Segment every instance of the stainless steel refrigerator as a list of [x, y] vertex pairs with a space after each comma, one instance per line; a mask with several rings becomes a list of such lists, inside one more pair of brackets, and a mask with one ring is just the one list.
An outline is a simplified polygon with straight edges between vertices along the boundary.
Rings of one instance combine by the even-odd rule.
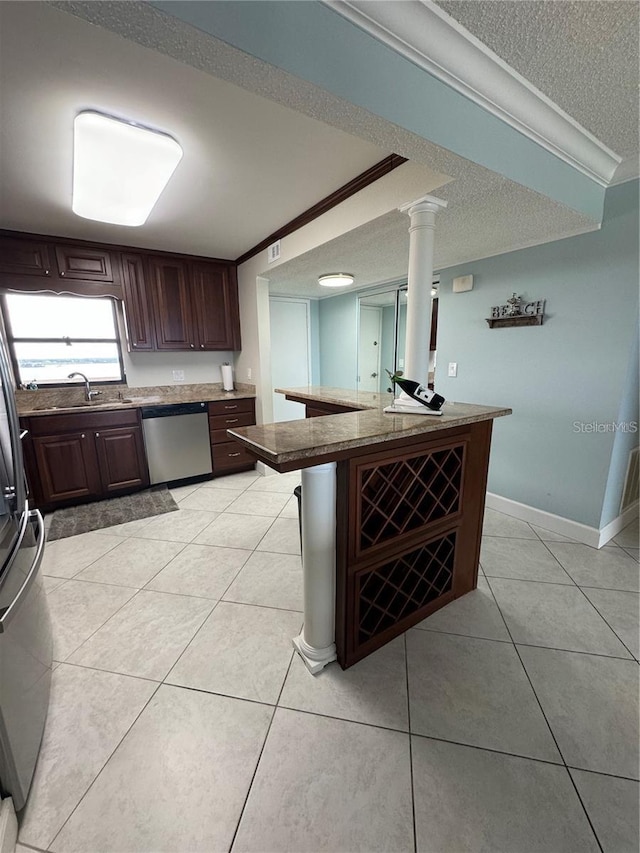
[[40, 512], [29, 510], [21, 444], [21, 435], [5, 345], [0, 333], [0, 720], [0, 793], [12, 796], [16, 811], [24, 808], [33, 776], [43, 733], [49, 700], [52, 658], [52, 639], [51, 624], [41, 571], [45, 539], [44, 523]]

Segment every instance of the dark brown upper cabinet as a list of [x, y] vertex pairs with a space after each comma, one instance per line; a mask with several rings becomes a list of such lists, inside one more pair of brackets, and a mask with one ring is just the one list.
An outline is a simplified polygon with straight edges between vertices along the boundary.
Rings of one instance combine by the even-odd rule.
[[51, 276], [51, 263], [49, 253], [49, 247], [44, 243], [19, 239], [4, 238], [0, 243], [0, 273], [12, 275]]
[[42, 290], [41, 275], [49, 278], [47, 289], [62, 293], [68, 292], [96, 296], [111, 296], [123, 301], [128, 345], [130, 352], [239, 350], [241, 345], [236, 267], [233, 262], [162, 253], [149, 250], [87, 243], [0, 230], [0, 286], [30, 291]]
[[87, 281], [112, 282], [113, 276], [110, 252], [97, 248], [96, 249], [69, 245], [55, 245], [55, 253], [59, 277]]
[[201, 350], [240, 350], [240, 332], [237, 287], [234, 268], [222, 264], [193, 262], [190, 267], [192, 307], [197, 327], [197, 347]]
[[156, 349], [161, 350], [183, 350], [196, 348], [196, 332], [194, 327], [186, 262], [158, 257], [150, 257], [149, 262], [149, 281], [154, 315], [156, 338]]
[[131, 351], [153, 351], [156, 347], [150, 304], [147, 293], [144, 263], [144, 259], [141, 255], [124, 253], [121, 255], [125, 318], [128, 342]]

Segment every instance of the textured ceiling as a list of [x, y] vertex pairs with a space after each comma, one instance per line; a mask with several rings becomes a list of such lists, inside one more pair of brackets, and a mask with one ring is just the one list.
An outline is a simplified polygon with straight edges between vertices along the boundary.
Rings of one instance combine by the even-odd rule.
[[627, 0], [501, 0], [435, 0], [439, 6], [600, 140], [624, 158], [638, 155], [639, 3]]
[[[2, 90], [0, 181], [1, 206], [0, 227], [229, 258], [238, 257], [270, 233], [392, 152], [163, 55], [42, 3], [0, 2], [0, 75]], [[71, 210], [73, 120], [77, 112], [88, 107], [166, 131], [180, 142], [186, 153], [146, 224], [135, 229], [98, 223], [75, 216]]]
[[[82, 46], [49, 27], [40, 28], [40, 43], [9, 51], [12, 56], [21, 50], [25, 72], [30, 80], [39, 79], [34, 104], [62, 96], [86, 76], [88, 82], [118, 80], [121, 51], [131, 58], [125, 83], [112, 87], [113, 97], [127, 98], [130, 90], [139, 91], [140, 78], [150, 77], [156, 81], [139, 100], [149, 111], [161, 104], [168, 115], [184, 118], [184, 132], [200, 141], [200, 149], [211, 170], [216, 161], [212, 151], [237, 163], [238, 171], [229, 178], [224, 205], [213, 195], [204, 199], [209, 184], [192, 175], [187, 197], [164, 208], [162, 229], [154, 233], [139, 229], [123, 243], [224, 256], [237, 255], [232, 246], [253, 244], [391, 150], [428, 169], [455, 179], [433, 193], [449, 201], [449, 209], [438, 216], [435, 265], [439, 268], [561, 238], [597, 227], [593, 222], [571, 210], [468, 161], [370, 113], [159, 12], [143, 2], [56, 2], [44, 5], [45, 11], [63, 18], [72, 33], [74, 23], [89, 28], [95, 62], [76, 65], [73, 79], [62, 79], [58, 70], [73, 66]], [[405, 278], [408, 260], [408, 217], [393, 211], [284, 265], [266, 270], [272, 292], [320, 297], [328, 294], [315, 283], [319, 274], [340, 268], [356, 273], [356, 287]], [[42, 167], [37, 158], [51, 157], [51, 134], [43, 135], [30, 101], [13, 95], [21, 91], [19, 78], [3, 76], [5, 108], [12, 99], [21, 108], [0, 129], [4, 157], [10, 135], [12, 164], [20, 176]], [[221, 122], [213, 100], [203, 108], [198, 98], [225, 88], [236, 96], [237, 122], [245, 121], [246, 132], [217, 152], [211, 136], [201, 135], [203, 114], [210, 119], [209, 131]], [[287, 121], [305, 120], [314, 118], [319, 134], [339, 133], [339, 144], [324, 146], [338, 167], [328, 175], [317, 172], [315, 155], [304, 149], [306, 135], [287, 137]], [[27, 224], [42, 219], [43, 187], [27, 181], [22, 201], [25, 211], [24, 230], [39, 230]], [[618, 68], [627, 41], [612, 42], [599, 25], [593, 31], [594, 40], [605, 40], [610, 59]], [[473, 1], [473, 7], [542, 6], [557, 20], [554, 4]], [[292, 156], [291, 164], [299, 163], [306, 152], [305, 169], [287, 174], [269, 166]], [[567, 93], [577, 92], [582, 84], [573, 66], [567, 66]], [[1, 3], [1, 15], [11, 6], [26, 7], [36, 20], [43, 3]], [[513, 31], [521, 52], [533, 37], [519, 25]], [[577, 116], [570, 103], [560, 105], [589, 129], [594, 127], [585, 115]], [[206, 232], [207, 250], [193, 247], [192, 235]], [[169, 67], [175, 76], [154, 78], [154, 69]], [[316, 195], [306, 202], [299, 193], [300, 188]], [[254, 158], [265, 164], [256, 179]], [[227, 248], [218, 248], [221, 233], [227, 235]], [[96, 231], [88, 239], [114, 239]], [[274, 116], [284, 116], [278, 135]], [[255, 183], [243, 182], [242, 167]], [[56, 60], [48, 65], [41, 60], [54, 54]], [[569, 3], [570, 8], [602, 4]], [[315, 179], [323, 189], [312, 190]], [[630, 110], [623, 117], [628, 127]]]

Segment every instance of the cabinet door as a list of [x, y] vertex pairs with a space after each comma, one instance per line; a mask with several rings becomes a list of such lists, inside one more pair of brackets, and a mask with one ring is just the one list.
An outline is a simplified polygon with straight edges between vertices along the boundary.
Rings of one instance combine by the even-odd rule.
[[198, 348], [202, 350], [236, 350], [240, 348], [239, 319], [237, 289], [231, 275], [229, 266], [221, 264], [198, 262], [190, 265], [190, 274], [194, 309], [194, 314], [197, 319], [198, 339]]
[[156, 338], [156, 346], [158, 350], [175, 350], [196, 349], [196, 330], [193, 323], [186, 265], [183, 261], [153, 257], [149, 260], [150, 282], [152, 292]]
[[49, 276], [51, 272], [49, 250], [46, 244], [32, 241], [7, 238], [2, 238], [0, 242], [0, 273], [20, 275]]
[[95, 443], [103, 492], [107, 493], [149, 485], [149, 478], [143, 441], [140, 427], [126, 427], [100, 430], [94, 432]]
[[145, 277], [143, 257], [133, 254], [122, 254], [123, 290], [128, 342], [132, 351], [149, 351], [155, 349], [155, 339]]
[[55, 251], [59, 277], [76, 280], [113, 282], [113, 274], [110, 254], [107, 250], [61, 245], [55, 245]]
[[100, 477], [92, 431], [81, 433], [68, 433], [56, 436], [33, 437], [33, 447], [36, 459], [43, 501], [47, 503], [96, 496], [101, 492]]

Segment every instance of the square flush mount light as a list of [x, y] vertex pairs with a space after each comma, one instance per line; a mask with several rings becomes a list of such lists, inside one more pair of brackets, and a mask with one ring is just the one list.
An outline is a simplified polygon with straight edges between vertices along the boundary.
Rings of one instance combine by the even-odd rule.
[[74, 125], [73, 212], [82, 217], [117, 225], [138, 226], [145, 222], [183, 155], [181, 147], [171, 136], [90, 111], [77, 114]]
[[322, 275], [318, 278], [319, 285], [327, 287], [341, 287], [351, 285], [354, 281], [354, 275], [343, 273], [333, 273]]

